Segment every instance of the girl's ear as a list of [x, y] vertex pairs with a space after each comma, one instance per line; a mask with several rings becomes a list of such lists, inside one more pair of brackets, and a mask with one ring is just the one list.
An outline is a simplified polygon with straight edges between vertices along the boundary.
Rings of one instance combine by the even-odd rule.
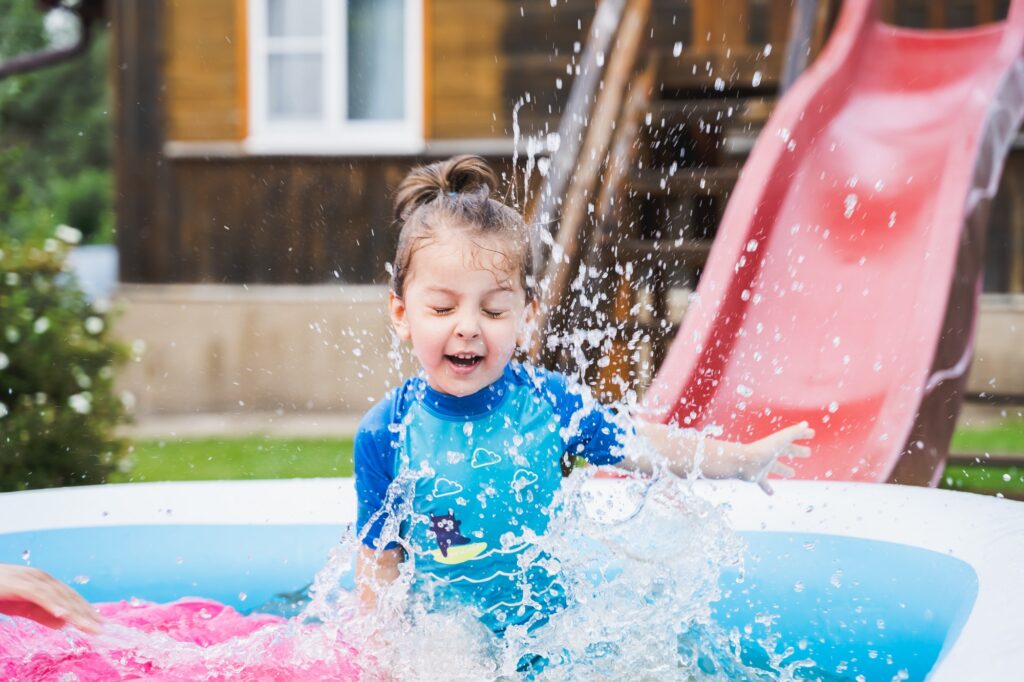
[[394, 291], [389, 291], [389, 314], [393, 328], [398, 337], [403, 341], [408, 341], [411, 337], [404, 302]]
[[516, 343], [519, 348], [526, 348], [533, 337], [537, 321], [538, 303], [535, 299], [527, 300], [523, 313], [522, 323], [519, 327], [516, 338]]

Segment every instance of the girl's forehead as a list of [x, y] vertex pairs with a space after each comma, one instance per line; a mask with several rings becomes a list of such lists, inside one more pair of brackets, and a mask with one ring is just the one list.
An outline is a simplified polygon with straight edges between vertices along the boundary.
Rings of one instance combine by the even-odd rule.
[[487, 275], [500, 285], [514, 288], [519, 278], [512, 259], [505, 253], [507, 246], [499, 239], [486, 237], [478, 239], [448, 232], [438, 235], [415, 250], [410, 260], [410, 278], [416, 279], [417, 275], [435, 278], [441, 278], [456, 285], [459, 275]]

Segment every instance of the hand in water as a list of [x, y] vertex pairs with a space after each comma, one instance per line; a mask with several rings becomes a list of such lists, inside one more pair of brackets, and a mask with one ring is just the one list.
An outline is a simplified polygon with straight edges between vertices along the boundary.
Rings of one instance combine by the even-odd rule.
[[785, 428], [757, 441], [745, 445], [743, 456], [744, 462], [740, 472], [742, 478], [757, 483], [766, 494], [773, 495], [773, 490], [767, 480], [768, 474], [775, 474], [788, 478], [792, 477], [795, 472], [793, 468], [778, 461], [782, 457], [791, 457], [808, 458], [812, 452], [808, 446], [795, 444], [794, 441], [814, 438], [815, 432], [805, 421]]
[[101, 629], [102, 620], [91, 605], [69, 586], [38, 569], [22, 565], [0, 564], [0, 613], [28, 618], [52, 628], [59, 628], [68, 623], [88, 633], [96, 633]]

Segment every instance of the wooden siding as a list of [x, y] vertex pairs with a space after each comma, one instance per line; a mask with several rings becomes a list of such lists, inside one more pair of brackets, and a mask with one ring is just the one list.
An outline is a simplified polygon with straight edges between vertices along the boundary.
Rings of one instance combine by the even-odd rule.
[[246, 160], [180, 161], [174, 164], [176, 190], [172, 208], [174, 223], [179, 226], [178, 239], [163, 265], [171, 281], [290, 283], [371, 282], [384, 276], [384, 263], [392, 256], [397, 235], [390, 222], [389, 190], [397, 185], [414, 161], [410, 159], [331, 159], [259, 158]]
[[116, 182], [116, 214], [120, 280], [128, 282], [159, 282], [164, 249], [167, 239], [166, 200], [170, 186], [170, 173], [161, 151], [165, 137], [165, 93], [159, 59], [164, 47], [162, 40], [163, 8], [162, 3], [131, 0], [110, 0], [109, 6], [115, 31], [114, 36], [115, 63], [120, 67], [113, 70], [115, 89], [114, 163]]
[[425, 10], [429, 32], [426, 38], [427, 65], [430, 71], [425, 90], [428, 115], [425, 136], [436, 139], [492, 137], [496, 135], [502, 136], [506, 118], [502, 93], [502, 64], [496, 52], [509, 6], [505, 0], [430, 0]]
[[[160, 233], [139, 234], [121, 247], [121, 261], [131, 263], [145, 253], [145, 268], [122, 270], [122, 281], [149, 283], [366, 283], [386, 281], [385, 265], [393, 256], [397, 235], [391, 216], [393, 190], [413, 165], [423, 163], [425, 159], [408, 157], [364, 158], [319, 157], [315, 158], [256, 157], [231, 159], [179, 159], [167, 161], [169, 176], [162, 187], [166, 201], [156, 206], [155, 222], [172, 228]], [[498, 172], [508, 171], [507, 159], [490, 159]]]
[[179, 141], [207, 141], [242, 140], [247, 133], [245, 46], [244, 20], [245, 0], [165, 0], [164, 41], [167, 47], [163, 69], [167, 87], [167, 105], [168, 139]]
[[[109, 0], [116, 34], [117, 123], [116, 127], [117, 217], [122, 281], [158, 283], [181, 282], [283, 283], [336, 281], [379, 282], [395, 236], [390, 228], [389, 190], [419, 158], [275, 157], [229, 158], [168, 158], [164, 152], [166, 141], [238, 140], [245, 136], [244, 0]], [[556, 123], [572, 81], [566, 70], [576, 58], [573, 44], [584, 41], [595, 4], [587, 0], [519, 0], [426, 0], [427, 138], [509, 137], [513, 105], [529, 91], [532, 100], [521, 109], [520, 123], [526, 133], [540, 132]], [[780, 57], [784, 51], [790, 0], [655, 0], [652, 37], [655, 48], [668, 55], [661, 71], [695, 96], [719, 96], [713, 81], [721, 76], [729, 89], [754, 90], [749, 73], [761, 69], [764, 94], [773, 92]], [[1024, 291], [1024, 208], [1021, 151], [1009, 161], [990, 231], [987, 290]], [[1005, 16], [1007, 0], [988, 0], [976, 5], [976, 19]], [[961, 9], [927, 18], [959, 21]], [[764, 41], [773, 43], [771, 58], [764, 59]], [[678, 59], [671, 54], [676, 41], [684, 48]], [[913, 7], [906, 5], [904, 18], [914, 19]], [[753, 27], [747, 16], [766, 25]]]

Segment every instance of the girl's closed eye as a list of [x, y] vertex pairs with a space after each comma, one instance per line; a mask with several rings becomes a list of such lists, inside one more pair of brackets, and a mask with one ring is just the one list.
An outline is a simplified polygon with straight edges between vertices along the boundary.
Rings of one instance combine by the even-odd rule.
[[442, 315], [446, 315], [452, 312], [453, 308], [449, 306], [431, 306], [431, 308], [435, 314]]
[[487, 316], [491, 318], [498, 319], [504, 316], [508, 312], [504, 310], [497, 310], [483, 309], [482, 312]]

